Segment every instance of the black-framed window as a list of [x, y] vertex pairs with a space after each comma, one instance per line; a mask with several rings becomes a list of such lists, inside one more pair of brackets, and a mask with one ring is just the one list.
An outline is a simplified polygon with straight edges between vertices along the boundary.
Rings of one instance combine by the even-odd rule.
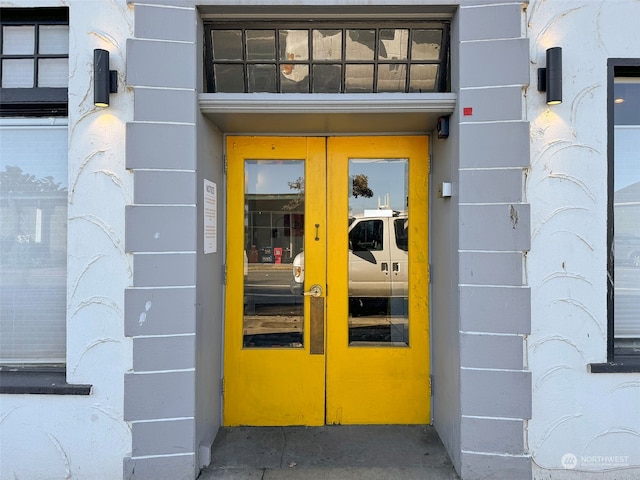
[[66, 381], [66, 286], [67, 204], [68, 122], [66, 118], [67, 112], [69, 41], [68, 8], [1, 8], [0, 13], [0, 117], [0, 178], [0, 304], [0, 394], [58, 394], [89, 395], [92, 385], [69, 385]]
[[396, 93], [445, 92], [450, 90], [449, 77], [449, 24], [445, 22], [379, 22], [374, 24], [362, 22], [339, 23], [315, 21], [311, 24], [302, 22], [227, 22], [209, 23], [205, 25], [205, 71], [206, 91], [210, 93]]
[[608, 365], [592, 365], [592, 371], [598, 372], [615, 371], [640, 371], [640, 59], [610, 59], [608, 63], [608, 209], [607, 213], [608, 271], [608, 290], [607, 294], [608, 316]]
[[66, 116], [68, 109], [69, 22], [67, 8], [1, 8], [0, 16], [0, 116]]
[[0, 365], [7, 367], [64, 365], [66, 354], [67, 194], [68, 132], [67, 118], [50, 118], [67, 116], [69, 29], [67, 8], [2, 8], [0, 12], [0, 157], [0, 278]]

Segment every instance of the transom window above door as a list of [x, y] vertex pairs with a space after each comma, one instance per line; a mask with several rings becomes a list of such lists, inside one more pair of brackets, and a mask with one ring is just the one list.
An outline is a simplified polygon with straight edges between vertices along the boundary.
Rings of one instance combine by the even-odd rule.
[[214, 93], [412, 93], [449, 91], [449, 25], [445, 22], [399, 23], [388, 24], [352, 23], [348, 25], [314, 22], [312, 28], [309, 24], [293, 23], [245, 23], [226, 22], [205, 24], [206, 92]]

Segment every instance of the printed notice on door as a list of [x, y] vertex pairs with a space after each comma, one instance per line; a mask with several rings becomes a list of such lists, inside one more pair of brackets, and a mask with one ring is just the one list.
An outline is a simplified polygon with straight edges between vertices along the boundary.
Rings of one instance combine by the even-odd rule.
[[217, 202], [216, 185], [215, 183], [205, 179], [204, 184], [204, 254], [215, 253], [217, 250], [217, 234], [216, 230], [217, 218]]

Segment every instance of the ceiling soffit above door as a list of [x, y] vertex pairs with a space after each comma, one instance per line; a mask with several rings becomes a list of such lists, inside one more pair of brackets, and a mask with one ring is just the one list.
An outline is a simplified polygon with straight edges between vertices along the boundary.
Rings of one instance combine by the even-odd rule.
[[438, 117], [450, 115], [456, 107], [456, 93], [428, 93], [424, 94], [199, 94], [200, 112], [210, 119], [222, 132], [251, 134], [280, 133], [294, 134], [387, 133], [427, 133], [435, 130]]

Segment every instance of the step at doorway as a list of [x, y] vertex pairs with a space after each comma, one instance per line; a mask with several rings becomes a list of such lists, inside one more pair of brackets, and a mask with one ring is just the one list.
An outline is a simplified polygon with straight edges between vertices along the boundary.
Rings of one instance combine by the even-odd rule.
[[212, 461], [210, 466], [203, 470], [198, 480], [283, 479], [309, 480], [314, 479], [345, 479], [460, 480], [433, 426], [427, 425], [340, 425], [315, 427], [225, 427], [220, 429], [212, 448]]

